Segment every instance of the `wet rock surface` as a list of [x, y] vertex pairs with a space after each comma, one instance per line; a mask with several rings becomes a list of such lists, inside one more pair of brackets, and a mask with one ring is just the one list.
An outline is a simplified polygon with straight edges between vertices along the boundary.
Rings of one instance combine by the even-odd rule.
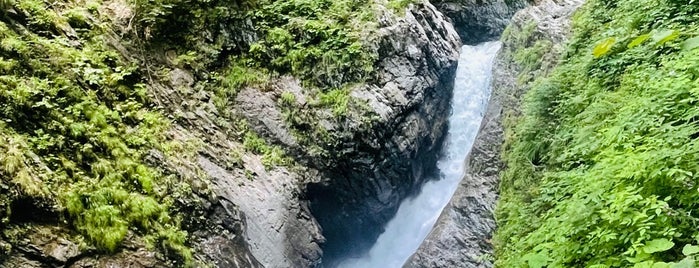
[[351, 97], [365, 103], [364, 111], [351, 111], [346, 120], [320, 119], [322, 125], [337, 139], [337, 143], [328, 148], [328, 155], [315, 155], [303, 147], [285, 124], [275, 99], [284, 91], [294, 94], [299, 106], [305, 105], [299, 82], [290, 78], [284, 78], [267, 92], [244, 90], [238, 95], [237, 103], [256, 132], [288, 148], [297, 159], [318, 172], [318, 178], [303, 186], [306, 190], [303, 196], [310, 203], [310, 210], [322, 229], [326, 241], [323, 247], [323, 264], [332, 266], [332, 261], [343, 256], [360, 254], [372, 244], [383, 230], [383, 226], [395, 213], [401, 200], [413, 192], [434, 168], [443, 137], [446, 132], [447, 120], [460, 42], [457, 34], [446, 18], [429, 3], [425, 1], [410, 6], [405, 14], [395, 15], [388, 10], [383, 10], [376, 36], [372, 43], [379, 56], [376, 80], [351, 88]]
[[373, 244], [385, 225], [396, 212], [401, 201], [423, 183], [427, 173], [433, 172], [437, 158], [446, 129], [459, 45], [458, 36], [442, 15], [429, 2], [411, 7], [402, 19], [395, 21], [383, 21], [379, 44], [379, 81], [352, 92], [353, 97], [365, 100], [378, 118], [369, 131], [356, 136], [341, 152], [337, 166], [324, 170], [324, 180], [319, 183], [309, 185], [308, 192], [314, 214], [318, 219], [328, 240], [325, 249], [327, 260], [331, 261], [337, 257], [360, 253]]
[[443, 14], [450, 18], [459, 35], [466, 44], [474, 44], [497, 39], [505, 28], [509, 23], [512, 16], [519, 10], [528, 4], [529, 0], [437, 0], [432, 2]]
[[145, 249], [144, 245], [131, 237], [120, 252], [112, 255], [101, 255], [93, 249], [82, 247], [74, 242], [68, 229], [55, 225], [28, 225], [13, 231], [14, 235], [18, 237], [18, 242], [13, 249], [13, 254], [9, 255], [0, 265], [3, 268], [28, 267], [62, 267], [77, 268], [100, 267], [132, 267], [136, 268], [155, 267], [155, 268], [172, 266], [174, 264], [162, 262], [157, 253]]
[[[550, 40], [553, 44], [552, 49], [541, 60], [550, 63], [554, 63], [562, 51], [561, 46], [569, 32], [569, 21], [574, 11], [582, 4], [583, 0], [569, 0], [555, 1], [547, 0], [526, 8], [516, 14], [512, 21], [512, 26], [515, 31], [533, 23], [537, 26], [524, 43], [517, 43], [505, 38], [502, 49], [493, 68], [493, 92], [482, 125], [471, 152], [465, 161], [465, 175], [450, 202], [443, 211], [434, 228], [415, 254], [407, 262], [403, 267], [492, 267], [493, 246], [490, 241], [496, 226], [493, 214], [497, 200], [499, 173], [504, 165], [500, 158], [500, 150], [504, 140], [503, 123], [505, 115], [517, 115], [520, 110], [520, 102], [529, 85], [516, 82], [523, 68], [512, 60], [512, 54], [518, 49], [531, 45], [538, 40]], [[543, 69], [553, 66], [544, 64]]]

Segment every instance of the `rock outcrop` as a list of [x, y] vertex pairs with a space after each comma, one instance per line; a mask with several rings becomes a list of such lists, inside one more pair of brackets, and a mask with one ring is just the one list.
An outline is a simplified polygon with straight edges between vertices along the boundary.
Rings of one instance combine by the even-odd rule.
[[[231, 137], [237, 122], [220, 121], [225, 120], [213, 104], [210, 92], [196, 88], [192, 75], [185, 70], [177, 69], [170, 71], [169, 84], [153, 84], [151, 90], [161, 105], [175, 114], [184, 114], [172, 134], [182, 140], [199, 140], [204, 143], [196, 155], [169, 167], [175, 173], [205, 178], [199, 189], [193, 189], [201, 196], [200, 200], [179, 200], [192, 204], [180, 206], [193, 208], [183, 213], [196, 219], [188, 222], [187, 227], [194, 237], [195, 258], [219, 267], [312, 267], [320, 264], [322, 252], [319, 245], [325, 240], [317, 223], [310, 213], [307, 202], [302, 199], [305, 184], [318, 179], [314, 172], [301, 167], [283, 166], [265, 166], [262, 156], [245, 151], [242, 144]], [[275, 119], [274, 114], [256, 113], [259, 119]], [[255, 99], [259, 106], [271, 105], [267, 99], [261, 97]], [[232, 107], [225, 113], [234, 113], [251, 107]], [[240, 96], [245, 96], [246, 92], [261, 92], [256, 89], [246, 89]], [[155, 163], [168, 163], [167, 159], [156, 158]], [[285, 77], [277, 84], [284, 84], [291, 80]]]
[[502, 32], [509, 23], [512, 16], [519, 10], [528, 4], [529, 0], [437, 0], [432, 2], [439, 10], [451, 19], [453, 23], [464, 43], [471, 44], [475, 44], [495, 39], [500, 36]]
[[[493, 214], [496, 205], [499, 174], [503, 167], [500, 156], [500, 151], [504, 140], [503, 121], [506, 116], [519, 114], [521, 98], [529, 87], [526, 81], [517, 81], [523, 71], [545, 74], [553, 65], [562, 51], [562, 46], [569, 32], [569, 21], [575, 10], [582, 4], [583, 0], [547, 0], [526, 8], [515, 15], [509, 30], [503, 35], [503, 48], [497, 58], [493, 71], [493, 91], [482, 125], [471, 152], [465, 161], [465, 174], [456, 192], [442, 213], [434, 228], [420, 247], [404, 267], [492, 267], [492, 245], [490, 239], [496, 226]], [[513, 56], [517, 51], [534, 45], [538, 41], [551, 42], [550, 50], [542, 55], [539, 70], [528, 70], [515, 61]]]
[[[345, 120], [334, 120], [331, 113], [320, 119], [324, 128], [337, 138], [337, 143], [328, 149], [328, 154], [315, 155], [300, 143], [283, 119], [283, 113], [276, 103], [282, 91], [294, 94], [298, 106], [306, 105], [299, 82], [291, 78], [284, 78], [269, 91], [245, 90], [238, 95], [237, 104], [256, 132], [288, 149], [297, 159], [318, 172], [319, 179], [301, 187], [308, 190], [301, 196], [309, 201], [312, 213], [322, 228], [326, 241], [322, 251], [325, 264], [343, 256], [359, 254], [370, 246], [383, 230], [383, 226], [395, 213], [401, 200], [413, 192], [434, 168], [443, 137], [446, 132], [448, 112], [460, 44], [458, 35], [446, 18], [426, 0], [409, 6], [405, 13], [398, 16], [388, 9], [382, 10], [378, 27], [371, 43], [379, 57], [376, 67], [378, 72], [374, 81], [353, 87], [350, 96], [364, 104], [362, 112], [352, 111]], [[287, 203], [296, 196], [279, 197], [279, 202]], [[264, 236], [252, 239], [264, 240]]]

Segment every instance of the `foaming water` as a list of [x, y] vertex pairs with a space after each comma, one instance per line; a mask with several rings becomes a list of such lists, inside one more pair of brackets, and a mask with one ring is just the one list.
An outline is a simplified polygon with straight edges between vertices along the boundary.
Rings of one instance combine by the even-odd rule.
[[490, 85], [491, 73], [494, 59], [501, 46], [500, 42], [488, 42], [473, 46], [463, 46], [456, 74], [454, 92], [452, 103], [452, 113], [449, 119], [450, 126], [443, 153], [437, 164], [440, 174], [439, 180], [428, 181], [422, 188], [420, 193], [413, 198], [406, 199], [400, 206], [394, 218], [388, 222], [384, 233], [379, 236], [377, 241], [367, 254], [360, 258], [352, 258], [342, 261], [337, 267], [344, 268], [386, 268], [401, 267], [408, 258], [414, 253], [431, 230], [437, 219], [455, 191], [463, 175], [464, 160], [471, 149], [485, 112], [490, 95]]

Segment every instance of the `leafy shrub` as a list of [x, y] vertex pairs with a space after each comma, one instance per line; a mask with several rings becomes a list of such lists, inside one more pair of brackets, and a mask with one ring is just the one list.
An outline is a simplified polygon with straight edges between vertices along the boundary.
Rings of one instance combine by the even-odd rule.
[[370, 1], [329, 1], [286, 0], [265, 2], [253, 16], [264, 38], [250, 47], [250, 56], [266, 68], [281, 73], [290, 73], [317, 86], [326, 87], [336, 87], [345, 83], [365, 79], [371, 74], [376, 56], [367, 49], [361, 41], [362, 28], [369, 24], [367, 20], [373, 20]]
[[[497, 267], [667, 267], [695, 262], [695, 252], [686, 250], [698, 242], [699, 234], [696, 228], [699, 195], [697, 173], [699, 166], [698, 118], [699, 50], [691, 44], [692, 38], [698, 34], [699, 6], [671, 0], [615, 1], [590, 0], [577, 14], [574, 21], [574, 36], [568, 45], [566, 57], [549, 77], [536, 81], [524, 100], [524, 114], [508, 132], [504, 157], [508, 167], [502, 175], [501, 196], [496, 215], [499, 225], [496, 237]], [[528, 62], [529, 57], [519, 56], [520, 62]]]

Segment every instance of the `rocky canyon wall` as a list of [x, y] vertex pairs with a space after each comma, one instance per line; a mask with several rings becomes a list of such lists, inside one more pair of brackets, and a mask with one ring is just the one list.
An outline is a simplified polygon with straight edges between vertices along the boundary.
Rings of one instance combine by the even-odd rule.
[[[508, 118], [518, 115], [522, 98], [529, 88], [528, 83], [538, 76], [545, 74], [556, 64], [569, 31], [569, 22], [575, 10], [582, 4], [582, 0], [541, 1], [518, 12], [501, 38], [503, 45], [493, 68], [492, 95], [478, 135], [471, 151], [465, 162], [465, 174], [456, 192], [442, 213], [434, 228], [420, 247], [404, 267], [492, 267], [493, 247], [490, 240], [496, 227], [493, 214], [497, 200], [499, 174], [503, 168], [500, 153], [504, 141], [503, 124], [507, 123]], [[520, 60], [522, 53], [536, 53], [535, 62], [527, 62]], [[533, 47], [541, 47], [534, 52]]]

